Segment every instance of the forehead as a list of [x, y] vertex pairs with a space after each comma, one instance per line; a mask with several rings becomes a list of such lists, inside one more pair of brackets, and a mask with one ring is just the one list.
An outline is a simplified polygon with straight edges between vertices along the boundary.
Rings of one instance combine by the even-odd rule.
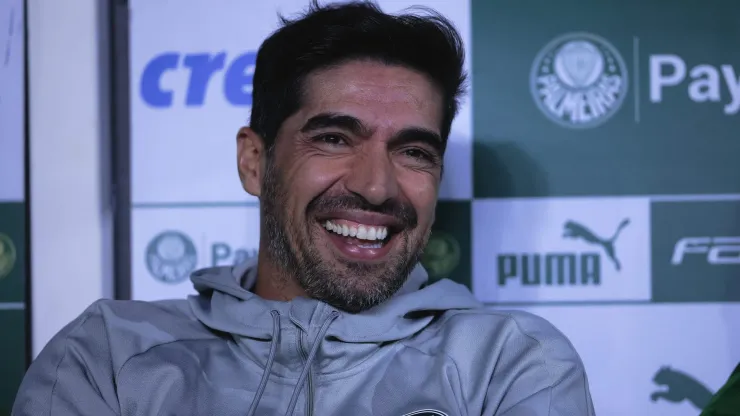
[[438, 88], [422, 73], [402, 66], [390, 65], [372, 61], [351, 61], [337, 66], [319, 70], [308, 76], [306, 80], [302, 112], [307, 117], [323, 112], [344, 113], [355, 117], [366, 123], [378, 128], [401, 128], [413, 126], [439, 131], [442, 118], [442, 96]]

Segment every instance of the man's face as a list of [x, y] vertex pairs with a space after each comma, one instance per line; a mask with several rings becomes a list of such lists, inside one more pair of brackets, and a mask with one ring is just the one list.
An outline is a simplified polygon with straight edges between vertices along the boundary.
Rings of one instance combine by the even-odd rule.
[[440, 131], [442, 116], [442, 99], [439, 91], [425, 76], [410, 69], [367, 61], [353, 61], [333, 68], [317, 71], [308, 77], [302, 109], [282, 123], [264, 178], [261, 195], [264, 219], [263, 238], [267, 239], [268, 257], [289, 276], [295, 277], [308, 296], [350, 312], [359, 312], [386, 300], [401, 287], [417, 262], [428, 239], [433, 221], [442, 168], [443, 149]]

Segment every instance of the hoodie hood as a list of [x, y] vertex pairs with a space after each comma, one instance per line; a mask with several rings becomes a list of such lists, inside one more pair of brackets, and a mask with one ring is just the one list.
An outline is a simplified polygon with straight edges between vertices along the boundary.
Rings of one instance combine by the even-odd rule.
[[421, 265], [417, 265], [401, 289], [393, 296], [380, 305], [357, 314], [348, 313], [316, 300], [299, 297], [287, 302], [265, 300], [246, 289], [254, 287], [257, 276], [257, 256], [242, 264], [232, 267], [215, 267], [198, 270], [190, 276], [198, 295], [189, 296], [190, 304], [197, 318], [204, 324], [212, 329], [246, 337], [267, 340], [273, 337], [274, 311], [283, 316], [288, 316], [299, 328], [320, 325], [323, 319], [330, 314], [337, 317], [325, 333], [345, 343], [374, 343], [394, 341], [405, 338], [419, 331], [429, 324], [436, 314], [440, 311], [481, 308], [481, 304], [477, 301], [466, 287], [446, 278], [425, 287], [429, 277]]
[[246, 289], [254, 287], [257, 277], [257, 256], [241, 266], [203, 269], [193, 273], [191, 280], [199, 294], [188, 298], [196, 319], [215, 331], [229, 333], [241, 352], [263, 369], [260, 383], [247, 415], [253, 416], [256, 412], [270, 377], [292, 378], [297, 377], [286, 415], [292, 415], [304, 384], [308, 379], [307, 414], [312, 415], [311, 396], [311, 376], [342, 377], [373, 360], [382, 360], [380, 350], [393, 350], [388, 344], [410, 337], [424, 329], [443, 310], [477, 308], [481, 306], [466, 288], [449, 280], [443, 280], [422, 288], [427, 281], [427, 274], [420, 265], [416, 267], [400, 290], [388, 300], [364, 312], [353, 314], [342, 311], [318, 300], [298, 297], [286, 302], [265, 300]]

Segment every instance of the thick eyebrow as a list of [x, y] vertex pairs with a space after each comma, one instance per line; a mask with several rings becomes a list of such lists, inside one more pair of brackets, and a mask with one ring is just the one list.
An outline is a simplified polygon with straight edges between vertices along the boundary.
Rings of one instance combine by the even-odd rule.
[[363, 137], [368, 137], [372, 135], [372, 131], [358, 119], [349, 115], [334, 113], [322, 113], [309, 118], [300, 130], [303, 133], [308, 133], [312, 131], [328, 128], [339, 128], [350, 132], [355, 135]]

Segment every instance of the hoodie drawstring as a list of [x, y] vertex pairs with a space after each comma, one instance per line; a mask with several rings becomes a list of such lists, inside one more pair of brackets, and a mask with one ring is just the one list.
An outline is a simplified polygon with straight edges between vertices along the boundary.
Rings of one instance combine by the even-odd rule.
[[279, 321], [281, 316], [277, 310], [272, 310], [271, 313], [273, 320], [273, 333], [270, 342], [270, 348], [268, 358], [254, 399], [246, 416], [252, 416], [255, 414], [257, 407], [266, 387], [277, 350], [280, 325]]
[[300, 375], [287, 409], [286, 416], [291, 416], [297, 403], [298, 398], [307, 376], [311, 368], [311, 364], [317, 354], [322, 340], [332, 323], [339, 315], [339, 313], [333, 310], [329, 317], [325, 320], [313, 341], [313, 344], [307, 358], [303, 369]]

